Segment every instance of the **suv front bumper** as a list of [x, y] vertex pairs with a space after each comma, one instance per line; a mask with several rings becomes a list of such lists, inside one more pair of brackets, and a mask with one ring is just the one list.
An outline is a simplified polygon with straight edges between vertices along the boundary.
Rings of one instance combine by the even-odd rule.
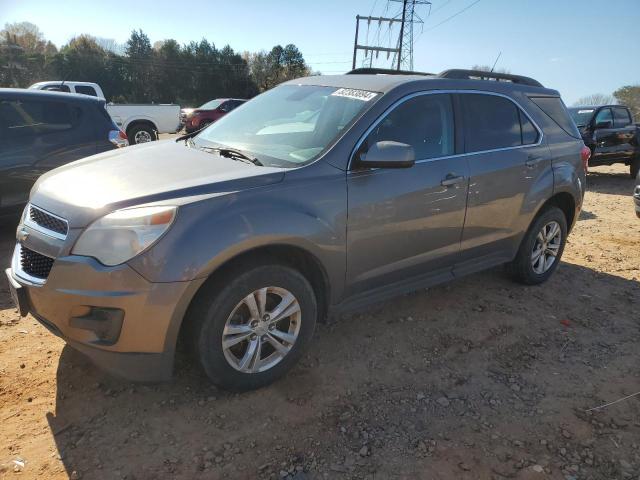
[[151, 283], [125, 264], [114, 267], [105, 267], [94, 259], [72, 255], [55, 259], [45, 283], [34, 283], [20, 274], [18, 246], [16, 246], [12, 267], [6, 271], [14, 298], [23, 315], [30, 313], [49, 330], [86, 355], [101, 368], [117, 376], [134, 381], [161, 381], [171, 378], [178, 331], [188, 304], [202, 281], [163, 283]]

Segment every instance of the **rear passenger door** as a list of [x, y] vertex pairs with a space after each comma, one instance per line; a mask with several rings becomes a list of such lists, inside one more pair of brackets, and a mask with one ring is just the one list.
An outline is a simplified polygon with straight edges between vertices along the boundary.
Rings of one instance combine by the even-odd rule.
[[470, 273], [511, 259], [517, 248], [517, 241], [528, 226], [529, 218], [522, 213], [536, 209], [541, 196], [551, 195], [553, 187], [553, 177], [549, 150], [542, 142], [542, 133], [531, 118], [510, 98], [498, 94], [465, 92], [458, 95], [464, 134], [464, 148], [469, 165], [469, 187], [466, 216], [461, 245], [461, 256], [454, 273]]
[[465, 211], [468, 176], [467, 159], [463, 156], [456, 156], [453, 100], [450, 94], [419, 94], [403, 101], [378, 119], [358, 148], [364, 151], [378, 141], [395, 141], [411, 145], [415, 149], [416, 161], [414, 167], [401, 169], [359, 169], [353, 163], [347, 176], [348, 202], [347, 245], [347, 282], [350, 296], [384, 286], [403, 285], [417, 277], [425, 277], [443, 280], [452, 277], [451, 270], [458, 256]]

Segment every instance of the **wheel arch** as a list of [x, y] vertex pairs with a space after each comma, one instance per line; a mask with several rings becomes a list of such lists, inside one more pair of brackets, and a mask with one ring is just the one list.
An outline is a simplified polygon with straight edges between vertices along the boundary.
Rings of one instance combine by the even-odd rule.
[[127, 120], [123, 126], [123, 128], [128, 136], [130, 130], [135, 127], [139, 125], [145, 125], [150, 126], [153, 130], [158, 131], [158, 127], [155, 125], [154, 121], [148, 118], [134, 118], [136, 119]]
[[541, 206], [535, 216], [534, 221], [547, 207], [552, 206], [558, 207], [564, 213], [567, 224], [567, 230], [570, 231], [576, 220], [577, 211], [576, 210], [576, 202], [573, 195], [564, 191], [556, 193], [545, 202]]
[[331, 295], [331, 286], [327, 272], [321, 261], [310, 251], [299, 246], [281, 243], [256, 247], [239, 253], [228, 259], [209, 274], [205, 281], [201, 283], [193, 295], [185, 312], [173, 334], [169, 333], [166, 343], [166, 347], [173, 347], [189, 333], [189, 325], [188, 320], [190, 311], [203, 294], [214, 285], [218, 285], [222, 283], [236, 271], [260, 264], [266, 264], [272, 262], [283, 264], [298, 271], [309, 281], [315, 294], [318, 305], [318, 321], [324, 321], [327, 317]]

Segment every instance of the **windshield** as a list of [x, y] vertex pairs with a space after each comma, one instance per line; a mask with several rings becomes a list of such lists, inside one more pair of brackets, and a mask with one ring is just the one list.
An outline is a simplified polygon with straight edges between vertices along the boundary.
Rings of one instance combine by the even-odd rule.
[[194, 138], [194, 144], [198, 147], [224, 147], [240, 150], [257, 159], [265, 166], [296, 167], [313, 161], [338, 137], [378, 94], [362, 90], [318, 86], [284, 85], [264, 93], [217, 121]]
[[595, 110], [594, 108], [569, 108], [568, 110], [571, 117], [576, 125], [576, 126], [581, 127], [585, 126], [589, 124]]
[[207, 110], [213, 110], [219, 107], [223, 102], [223, 100], [217, 99], [204, 103], [206, 104], [201, 105], [198, 109]]

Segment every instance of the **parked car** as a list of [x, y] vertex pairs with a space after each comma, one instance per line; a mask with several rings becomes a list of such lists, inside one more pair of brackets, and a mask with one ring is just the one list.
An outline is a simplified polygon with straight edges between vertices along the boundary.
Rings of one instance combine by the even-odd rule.
[[[159, 134], [176, 132], [181, 128], [180, 115], [180, 106], [173, 104], [124, 104], [120, 105], [109, 103], [106, 110], [116, 123], [127, 135], [130, 144], [137, 144], [157, 140]], [[104, 93], [98, 84], [89, 82], [62, 81], [47, 81], [33, 84], [29, 88], [34, 89], [83, 94], [105, 99]]]
[[636, 214], [640, 219], [640, 173], [637, 174], [634, 192], [633, 196], [634, 198]]
[[620, 105], [601, 105], [569, 108], [569, 113], [576, 124], [585, 143], [591, 151], [590, 166], [603, 165], [611, 165], [617, 163], [623, 163], [630, 166], [630, 176], [634, 179], [640, 170], [640, 127], [634, 123], [632, 114], [628, 107]]
[[222, 117], [247, 101], [243, 99], [216, 99], [208, 102], [195, 109], [186, 108], [181, 110], [181, 120], [187, 133], [190, 133], [204, 128]]
[[530, 78], [503, 74], [482, 74], [492, 80], [477, 80], [477, 71], [451, 70], [436, 76], [353, 74], [295, 79], [264, 93], [197, 134], [94, 156], [44, 175], [35, 186], [21, 224], [8, 278], [20, 312], [34, 317], [107, 370], [133, 380], [161, 380], [171, 376], [176, 341], [180, 335], [213, 382], [228, 389], [243, 390], [265, 386], [290, 370], [308, 347], [318, 320], [504, 263], [515, 279], [527, 285], [545, 282], [557, 268], [568, 236], [583, 203], [588, 153], [558, 94]]
[[31, 187], [40, 175], [51, 169], [97, 153], [108, 151], [127, 144], [126, 136], [115, 124], [106, 111], [104, 100], [78, 95], [70, 95], [21, 89], [0, 89], [0, 217], [16, 213], [26, 204]]

